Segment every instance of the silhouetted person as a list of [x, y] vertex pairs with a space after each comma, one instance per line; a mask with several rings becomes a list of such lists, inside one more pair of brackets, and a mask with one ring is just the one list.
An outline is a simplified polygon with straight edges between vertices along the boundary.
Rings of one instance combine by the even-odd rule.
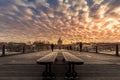
[[82, 49], [83, 45], [81, 41], [79, 45], [80, 49], [80, 52], [82, 52]]
[[54, 44], [51, 44], [51, 49], [53, 52], [54, 48]]

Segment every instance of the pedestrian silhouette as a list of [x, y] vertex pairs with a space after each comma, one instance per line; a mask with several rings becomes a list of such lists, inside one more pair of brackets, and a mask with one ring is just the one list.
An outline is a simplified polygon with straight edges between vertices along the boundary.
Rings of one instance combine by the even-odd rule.
[[54, 48], [54, 44], [51, 44], [51, 49], [53, 52]]

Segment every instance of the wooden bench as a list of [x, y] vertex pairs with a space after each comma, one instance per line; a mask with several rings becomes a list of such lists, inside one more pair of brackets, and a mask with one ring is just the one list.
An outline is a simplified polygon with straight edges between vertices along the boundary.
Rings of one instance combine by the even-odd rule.
[[58, 52], [53, 52], [49, 53], [49, 54], [44, 56], [37, 60], [37, 64], [44, 65], [45, 65], [45, 71], [43, 72], [43, 76], [47, 78], [53, 78], [54, 76], [54, 74], [51, 69], [51, 64], [53, 64], [55, 62]]
[[66, 78], [77, 78], [78, 75], [76, 71], [75, 70], [75, 65], [80, 65], [84, 64], [83, 60], [76, 56], [68, 52], [62, 52], [62, 53], [64, 57], [65, 62], [67, 62], [68, 66], [68, 72], [66, 72]]

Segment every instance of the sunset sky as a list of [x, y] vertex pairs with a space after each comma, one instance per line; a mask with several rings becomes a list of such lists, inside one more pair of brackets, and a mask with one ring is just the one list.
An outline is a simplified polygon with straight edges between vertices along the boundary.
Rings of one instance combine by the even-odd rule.
[[10, 42], [8, 41], [17, 42], [25, 42], [32, 41], [30, 42], [42, 40], [43, 41], [49, 41], [55, 43], [56, 43], [59, 37], [61, 37], [64, 43], [76, 42], [80, 41], [85, 42], [120, 42], [120, 0], [0, 0], [0, 42], [4, 41], [5, 42]]

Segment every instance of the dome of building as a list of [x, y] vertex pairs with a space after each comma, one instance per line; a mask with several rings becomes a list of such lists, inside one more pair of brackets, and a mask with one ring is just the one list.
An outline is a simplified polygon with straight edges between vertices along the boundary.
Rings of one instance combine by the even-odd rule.
[[62, 49], [62, 41], [60, 37], [58, 40], [58, 48], [61, 49]]
[[62, 42], [61, 38], [59, 38], [58, 43], [58, 44], [62, 44]]

